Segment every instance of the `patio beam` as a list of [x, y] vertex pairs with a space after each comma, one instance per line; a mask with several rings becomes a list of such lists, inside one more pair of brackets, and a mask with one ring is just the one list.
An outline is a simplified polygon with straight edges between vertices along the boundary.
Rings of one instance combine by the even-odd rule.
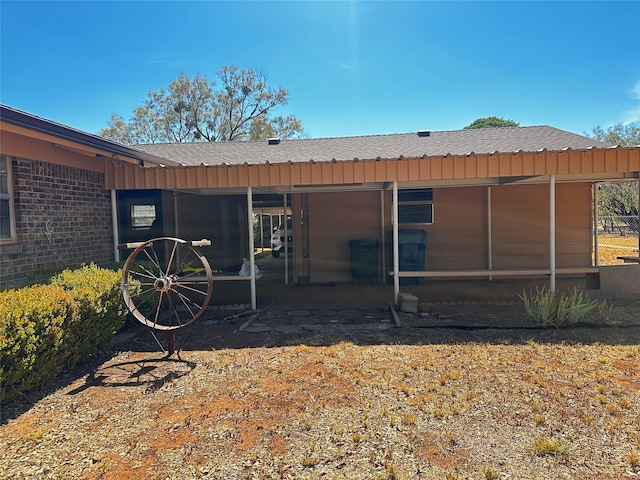
[[549, 213], [550, 243], [549, 247], [550, 253], [550, 290], [555, 292], [556, 286], [556, 237], [555, 206], [555, 176], [550, 174], [549, 181]]
[[398, 181], [393, 181], [392, 202], [392, 216], [393, 238], [393, 268], [394, 276], [393, 274], [394, 288], [394, 304], [398, 306], [399, 290], [399, 247], [398, 242], [399, 238], [398, 229]]

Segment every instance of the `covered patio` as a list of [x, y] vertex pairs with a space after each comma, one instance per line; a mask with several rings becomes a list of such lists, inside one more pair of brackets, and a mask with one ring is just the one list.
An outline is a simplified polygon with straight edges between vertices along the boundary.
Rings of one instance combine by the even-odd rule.
[[[190, 159], [186, 164], [156, 167], [125, 165], [105, 171], [107, 187], [114, 192], [154, 190], [173, 193], [173, 210], [162, 234], [206, 238], [213, 227], [191, 220], [185, 230], [179, 220], [188, 214], [197, 215], [210, 199], [234, 198], [232, 214], [237, 229], [215, 229], [227, 245], [234, 244], [235, 264], [246, 254], [251, 264], [251, 274], [239, 282], [220, 282], [220, 291], [242, 290], [253, 309], [260, 308], [280, 288], [298, 294], [301, 302], [312, 302], [309, 291], [327, 288], [334, 302], [344, 291], [346, 300], [367, 297], [351, 283], [349, 239], [372, 238], [378, 243], [375, 285], [368, 285], [374, 302], [397, 304], [400, 291], [415, 293], [422, 301], [513, 297], [515, 283], [545, 285], [554, 290], [567, 282], [588, 289], [587, 276], [599, 274], [593, 261], [594, 185], [598, 182], [639, 178], [640, 148], [610, 147], [587, 138], [545, 127], [529, 127], [497, 132], [510, 138], [509, 152], [430, 154], [429, 138], [437, 140], [439, 150], [456, 146], [438, 137], [439, 132], [383, 136], [386, 144], [372, 151], [369, 137], [351, 139], [350, 149], [340, 157], [330, 157], [350, 139], [309, 140], [278, 142], [242, 142], [236, 145], [147, 145], [148, 152], [171, 160]], [[255, 199], [263, 195], [282, 199], [282, 211], [291, 210], [293, 221], [291, 253], [279, 259], [283, 265], [280, 275], [271, 276], [259, 265], [261, 278], [255, 274], [255, 241], [253, 230]], [[426, 265], [409, 269], [401, 268], [398, 234], [407, 228], [426, 232]], [[403, 192], [430, 192], [418, 201], [403, 201]], [[428, 214], [426, 218], [406, 221], [408, 211]], [[512, 148], [525, 143], [529, 141], [527, 150]], [[301, 152], [313, 158], [301, 162]], [[491, 138], [474, 139], [486, 145]], [[549, 133], [555, 133], [560, 138], [549, 140]], [[316, 146], [319, 150], [309, 153], [308, 146]], [[474, 133], [491, 137], [495, 132]], [[192, 197], [189, 206], [180, 202]], [[505, 139], [493, 138], [497, 146]], [[389, 152], [412, 154], [391, 156]], [[529, 137], [517, 137], [525, 131]]]

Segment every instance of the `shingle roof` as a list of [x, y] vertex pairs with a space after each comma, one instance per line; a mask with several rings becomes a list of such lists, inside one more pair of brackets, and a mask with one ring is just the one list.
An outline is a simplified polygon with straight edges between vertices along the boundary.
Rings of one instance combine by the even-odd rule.
[[431, 132], [426, 136], [415, 133], [312, 139], [283, 140], [276, 144], [269, 144], [268, 140], [200, 143], [181, 143], [137, 145], [136, 148], [184, 165], [235, 165], [239, 164], [286, 163], [344, 161], [356, 159], [363, 160], [422, 157], [427, 156], [464, 155], [471, 153], [486, 154], [498, 152], [507, 153], [520, 151], [533, 152], [541, 150], [558, 151], [569, 149], [605, 148], [610, 146], [590, 138], [548, 126], [472, 129], [453, 131]]

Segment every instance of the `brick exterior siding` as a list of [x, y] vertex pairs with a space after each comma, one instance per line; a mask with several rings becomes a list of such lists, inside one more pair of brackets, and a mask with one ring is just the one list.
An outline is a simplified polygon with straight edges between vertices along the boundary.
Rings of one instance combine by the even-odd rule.
[[38, 161], [12, 158], [11, 163], [12, 169], [16, 231], [17, 239], [16, 243], [0, 244], [0, 288], [22, 284], [35, 274], [92, 262], [103, 265], [113, 262], [113, 236], [110, 192], [104, 189], [104, 174], [96, 172]]

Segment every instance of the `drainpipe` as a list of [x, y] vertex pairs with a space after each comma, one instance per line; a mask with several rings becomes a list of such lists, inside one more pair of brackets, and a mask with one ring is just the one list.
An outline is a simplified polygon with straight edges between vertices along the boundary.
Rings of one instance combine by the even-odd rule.
[[119, 239], [119, 235], [118, 214], [117, 209], [116, 190], [113, 189], [110, 191], [111, 195], [112, 221], [113, 239], [114, 258], [115, 262], [120, 262], [120, 252], [118, 248]]
[[398, 222], [398, 185], [397, 181], [393, 182], [392, 206], [393, 242], [393, 264], [394, 276], [393, 274], [394, 282], [394, 304], [398, 306], [399, 288], [399, 267]]
[[555, 218], [555, 176], [550, 174], [549, 185], [549, 193], [550, 209], [549, 213], [550, 219], [550, 269], [551, 273], [550, 278], [550, 290], [555, 292], [556, 286], [556, 233], [555, 229], [556, 225]]
[[252, 190], [252, 186], [247, 186], [247, 204], [248, 218], [249, 236], [248, 234], [249, 244], [250, 276], [251, 292], [251, 310], [257, 310], [256, 294], [255, 271], [254, 239], [253, 226]]

